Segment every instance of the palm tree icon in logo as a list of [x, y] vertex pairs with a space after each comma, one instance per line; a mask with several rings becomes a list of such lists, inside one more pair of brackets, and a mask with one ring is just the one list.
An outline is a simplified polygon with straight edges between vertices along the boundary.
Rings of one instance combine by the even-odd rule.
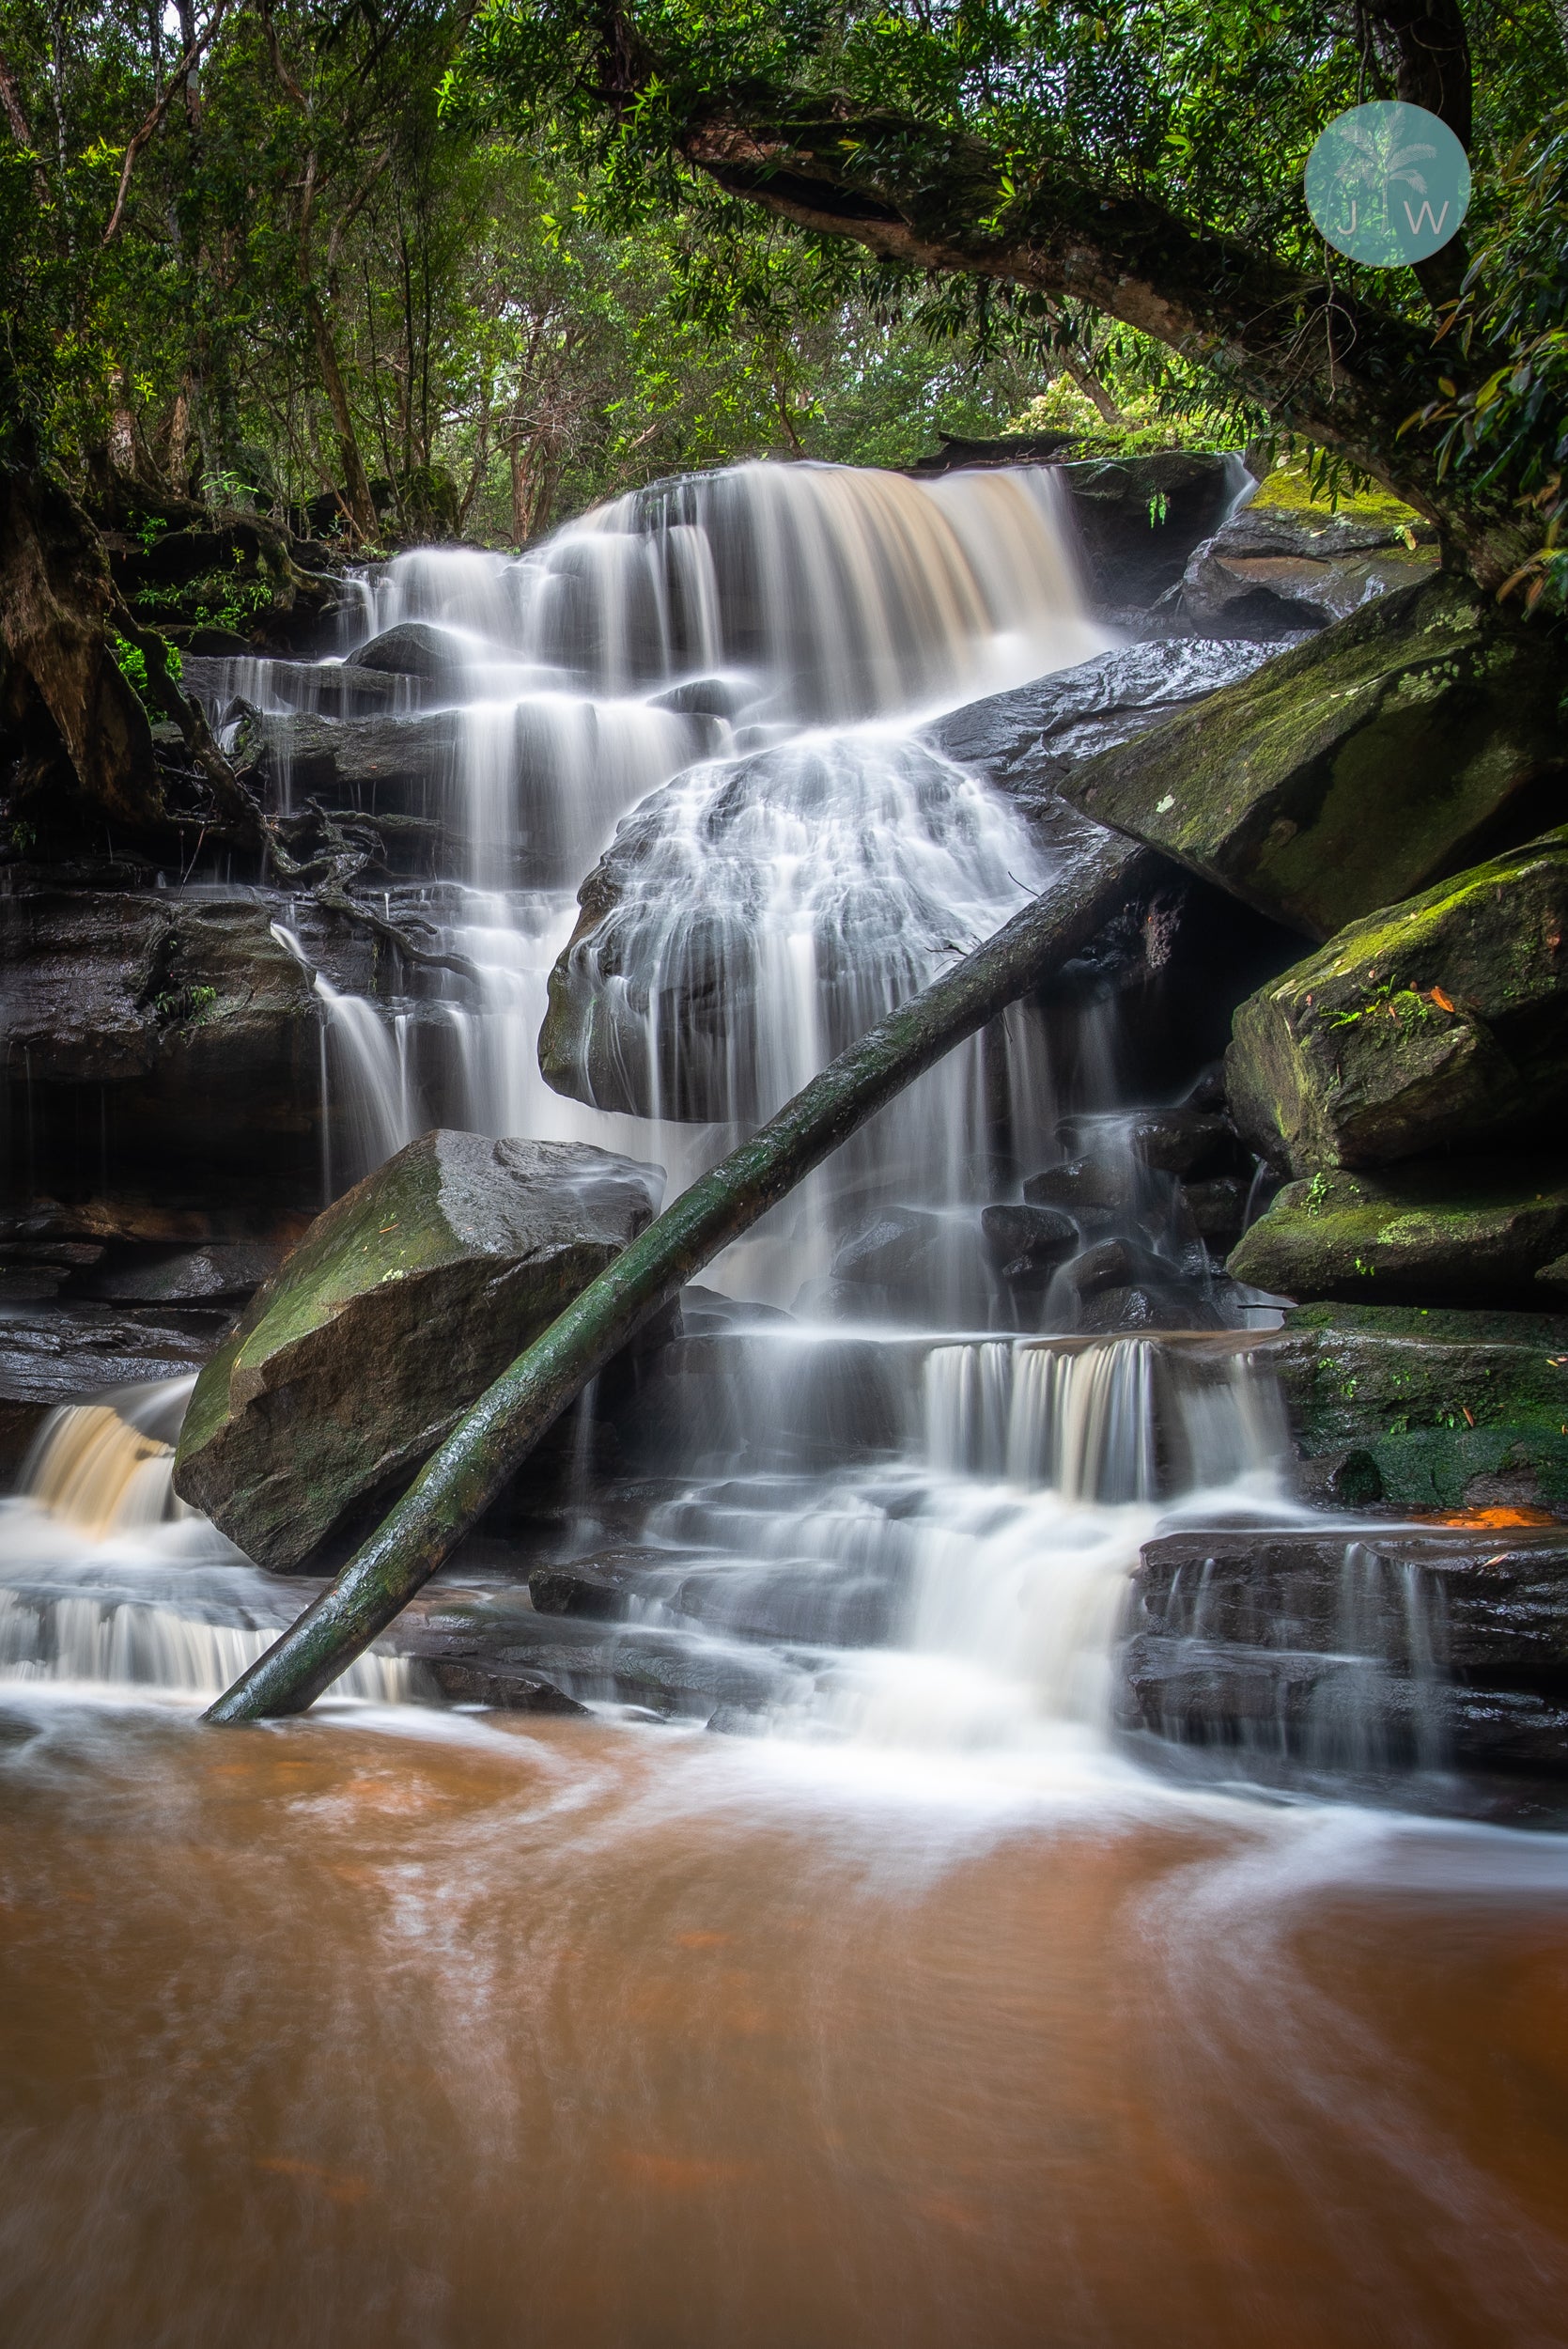
[[1415, 262], [1438, 249], [1454, 235], [1467, 209], [1470, 175], [1466, 152], [1448, 127], [1426, 110], [1394, 101], [1358, 106], [1337, 118], [1316, 142], [1307, 164], [1306, 190], [1311, 216], [1327, 241], [1355, 258], [1378, 267]]

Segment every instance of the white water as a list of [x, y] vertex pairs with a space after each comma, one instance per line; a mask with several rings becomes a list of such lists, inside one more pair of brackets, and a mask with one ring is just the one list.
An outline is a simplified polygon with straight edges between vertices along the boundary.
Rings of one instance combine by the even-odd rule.
[[[1108, 642], [1086, 610], [1060, 492], [1047, 472], [960, 474], [929, 485], [831, 468], [755, 466], [619, 500], [519, 559], [446, 550], [407, 554], [363, 580], [343, 650], [404, 622], [434, 629], [450, 660], [442, 677], [378, 705], [433, 743], [429, 786], [459, 861], [436, 892], [399, 887], [390, 911], [426, 913], [480, 979], [421, 973], [418, 994], [380, 1002], [343, 993], [320, 972], [323, 1187], [329, 1196], [440, 1117], [479, 1130], [595, 1143], [665, 1164], [677, 1189], [880, 1015], [1001, 924], [1048, 878], [1049, 854], [1006, 798], [912, 738], [924, 716], [1092, 656]], [[1040, 1019], [1019, 1007], [993, 1036], [954, 1052], [707, 1276], [735, 1298], [794, 1306], [803, 1320], [727, 1336], [657, 1470], [664, 1485], [634, 1535], [655, 1557], [637, 1618], [695, 1664], [775, 1657], [776, 1698], [752, 1708], [781, 1735], [877, 1746], [1031, 1750], [1060, 1737], [1103, 1750], [1110, 1726], [1109, 1653], [1139, 1547], [1172, 1510], [1275, 1510], [1282, 1432], [1268, 1383], [1234, 1346], [1138, 1340], [1032, 1344], [1005, 1335], [1013, 1312], [980, 1248], [979, 1209], [1050, 1157], [1059, 1113], [1115, 1109], [1114, 1031], [1091, 1014], [1059, 1082]], [[0, 1528], [6, 1671], [208, 1691], [264, 1642], [289, 1602], [167, 1497], [174, 1393], [157, 1431], [101, 1411], [56, 1423]], [[567, 973], [614, 1020], [622, 1094], [650, 1115], [587, 1106], [545, 1085], [536, 1058], [548, 974], [576, 918], [572, 894], [621, 821], [614, 915]], [[851, 1338], [831, 1274], [840, 1243], [891, 1211], [916, 1238], [874, 1291]], [[259, 708], [340, 708], [349, 668], [287, 664], [229, 678]], [[592, 1423], [582, 1417], [572, 1543], [601, 1542]], [[350, 1692], [407, 1694], [406, 1666], [371, 1657]], [[51, 1608], [46, 1579], [68, 1558], [70, 1590]], [[279, 922], [278, 940], [310, 969], [299, 933]]]

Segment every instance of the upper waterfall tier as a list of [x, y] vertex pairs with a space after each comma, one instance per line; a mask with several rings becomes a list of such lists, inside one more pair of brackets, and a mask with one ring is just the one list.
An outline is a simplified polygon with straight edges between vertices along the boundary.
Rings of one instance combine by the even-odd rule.
[[612, 697], [642, 695], [697, 677], [729, 682], [728, 706], [712, 713], [785, 725], [850, 722], [976, 697], [1090, 657], [1109, 641], [1086, 612], [1064, 498], [1045, 469], [961, 474], [925, 484], [881, 472], [821, 465], [757, 462], [642, 490], [598, 509], [517, 558], [458, 550], [417, 550], [367, 577], [352, 626], [353, 644], [403, 621], [423, 620], [465, 632], [466, 697], [516, 698], [519, 666], [533, 673], [528, 684]]

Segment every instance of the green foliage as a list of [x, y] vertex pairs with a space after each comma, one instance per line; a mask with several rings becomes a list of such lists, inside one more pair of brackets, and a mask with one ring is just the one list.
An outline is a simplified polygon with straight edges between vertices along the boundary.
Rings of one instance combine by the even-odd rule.
[[1529, 608], [1545, 600], [1560, 610], [1568, 601], [1568, 102], [1563, 102], [1513, 149], [1498, 176], [1498, 197], [1489, 233], [1478, 246], [1462, 295], [1444, 330], [1468, 356], [1474, 347], [1491, 347], [1502, 362], [1477, 385], [1462, 390], [1446, 380], [1442, 398], [1423, 408], [1419, 422], [1440, 430], [1443, 459], [1485, 484], [1502, 478], [1514, 486], [1522, 507], [1540, 526], [1540, 544], [1506, 584], [1503, 594], [1522, 590]]
[[116, 633], [111, 640], [111, 648], [121, 674], [140, 698], [146, 700], [148, 684], [146, 658], [140, 649]]

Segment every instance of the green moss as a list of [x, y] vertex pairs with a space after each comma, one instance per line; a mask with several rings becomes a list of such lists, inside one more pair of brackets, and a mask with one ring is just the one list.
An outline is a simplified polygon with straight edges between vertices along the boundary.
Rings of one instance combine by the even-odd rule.
[[1384, 522], [1405, 535], [1410, 547], [1435, 537], [1432, 527], [1415, 510], [1386, 491], [1372, 485], [1358, 490], [1313, 489], [1304, 466], [1287, 463], [1276, 467], [1263, 481], [1251, 502], [1252, 510], [1281, 510], [1311, 515], [1327, 522], [1337, 513], [1358, 521]]

